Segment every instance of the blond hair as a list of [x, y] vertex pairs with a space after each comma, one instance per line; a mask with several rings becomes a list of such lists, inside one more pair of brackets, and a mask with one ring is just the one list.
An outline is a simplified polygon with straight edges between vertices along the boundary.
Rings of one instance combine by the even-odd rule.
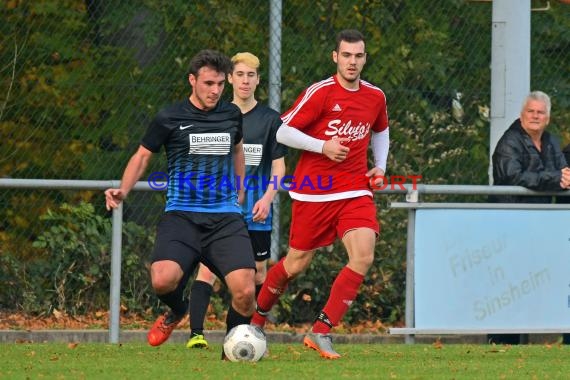
[[260, 65], [260, 62], [258, 57], [251, 53], [247, 52], [239, 52], [232, 57], [231, 60], [234, 68], [237, 63], [242, 63], [250, 67], [254, 68], [257, 72]]

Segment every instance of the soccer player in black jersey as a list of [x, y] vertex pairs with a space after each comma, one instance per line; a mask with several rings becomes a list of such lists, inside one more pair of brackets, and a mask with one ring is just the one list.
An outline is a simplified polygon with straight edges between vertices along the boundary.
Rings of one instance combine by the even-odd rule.
[[[278, 112], [259, 103], [255, 97], [255, 92], [260, 80], [259, 71], [260, 62], [256, 56], [248, 52], [241, 52], [232, 57], [233, 68], [227, 79], [233, 87], [233, 103], [239, 107], [243, 115], [243, 131], [246, 174], [241, 183], [245, 190], [245, 199], [242, 206], [252, 245], [257, 269], [255, 277], [256, 291], [261, 288], [267, 274], [267, 262], [270, 256], [272, 221], [272, 202], [279, 188], [279, 184], [285, 173], [285, 163], [284, 158], [287, 148], [276, 141], [276, 131], [282, 123]], [[191, 289], [190, 298], [190, 315], [191, 337], [187, 344], [187, 348], [199, 348], [208, 346], [203, 334], [203, 324], [216, 276], [204, 266], [200, 265], [199, 271]]]
[[123, 175], [120, 187], [105, 191], [107, 209], [116, 208], [144, 173], [152, 156], [164, 146], [167, 156], [169, 177], [165, 211], [158, 225], [155, 246], [152, 258], [151, 273], [152, 286], [157, 295], [170, 309], [155, 322], [147, 336], [150, 345], [157, 346], [165, 342], [188, 311], [189, 306], [183, 292], [198, 263], [203, 263], [225, 282], [232, 296], [226, 321], [227, 331], [237, 325], [249, 323], [255, 304], [255, 265], [250, 241], [240, 204], [245, 191], [238, 186], [237, 178], [243, 178], [245, 173], [241, 110], [234, 104], [220, 100], [228, 73], [233, 65], [227, 56], [212, 50], [203, 50], [191, 59], [188, 79], [192, 89], [190, 97], [160, 111], [151, 123], [136, 152], [129, 161]]

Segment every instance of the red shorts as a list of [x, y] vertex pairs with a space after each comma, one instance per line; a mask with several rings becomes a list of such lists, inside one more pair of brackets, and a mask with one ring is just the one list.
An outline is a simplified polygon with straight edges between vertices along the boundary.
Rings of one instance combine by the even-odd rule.
[[376, 206], [372, 198], [368, 196], [325, 202], [307, 202], [294, 200], [292, 208], [292, 218], [289, 243], [292, 248], [304, 251], [312, 250], [332, 244], [336, 238], [342, 239], [345, 233], [356, 228], [370, 228], [379, 234], [380, 229], [376, 214]]

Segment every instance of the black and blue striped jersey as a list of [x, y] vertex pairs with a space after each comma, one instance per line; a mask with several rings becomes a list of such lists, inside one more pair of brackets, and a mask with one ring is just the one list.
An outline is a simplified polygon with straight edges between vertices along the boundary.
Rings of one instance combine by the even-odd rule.
[[276, 141], [276, 132], [282, 123], [279, 112], [258, 103], [253, 109], [243, 115], [243, 135], [246, 170], [246, 176], [241, 183], [245, 190], [245, 197], [242, 207], [249, 230], [266, 231], [272, 230], [272, 209], [264, 223], [252, 222], [252, 208], [270, 186], [278, 189], [279, 184], [277, 178], [271, 178], [272, 161], [285, 156], [287, 148]]
[[220, 100], [214, 109], [207, 111], [198, 109], [187, 99], [160, 111], [149, 126], [140, 144], [156, 154], [164, 145], [166, 153], [168, 166], [168, 184], [165, 211], [224, 212], [242, 213], [237, 200], [237, 186], [234, 169], [233, 156], [235, 145], [242, 140], [242, 117], [240, 109], [234, 104]]

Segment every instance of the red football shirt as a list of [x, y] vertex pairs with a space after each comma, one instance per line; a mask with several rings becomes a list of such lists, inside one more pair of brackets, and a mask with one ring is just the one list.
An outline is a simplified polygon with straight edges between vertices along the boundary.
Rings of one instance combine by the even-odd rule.
[[388, 118], [385, 94], [381, 89], [361, 79], [357, 90], [347, 90], [339, 84], [336, 75], [308, 87], [298, 98], [292, 107], [281, 116], [284, 123], [318, 139], [327, 140], [334, 138], [349, 138], [349, 141], [342, 144], [350, 148], [347, 159], [338, 164], [324, 155], [302, 150], [289, 190], [291, 198], [299, 200], [319, 202], [350, 198], [366, 195], [372, 196], [368, 178], [364, 175], [368, 170], [368, 149], [370, 142], [370, 131], [380, 132], [388, 128]]

